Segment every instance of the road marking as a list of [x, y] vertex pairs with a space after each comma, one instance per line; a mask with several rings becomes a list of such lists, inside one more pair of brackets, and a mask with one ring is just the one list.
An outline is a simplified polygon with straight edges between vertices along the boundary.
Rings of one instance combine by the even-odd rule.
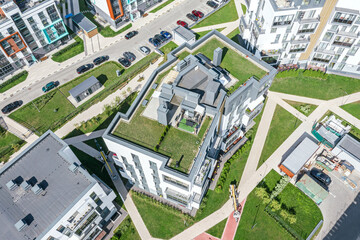
[[335, 199], [336, 197], [336, 195], [335, 195], [331, 192], [328, 193], [333, 196]]

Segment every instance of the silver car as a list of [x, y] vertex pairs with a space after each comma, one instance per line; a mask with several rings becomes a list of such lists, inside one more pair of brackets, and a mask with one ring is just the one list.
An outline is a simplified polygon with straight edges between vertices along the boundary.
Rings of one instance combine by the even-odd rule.
[[141, 46], [139, 50], [146, 55], [148, 55], [150, 53], [150, 49], [149, 48], [145, 46]]

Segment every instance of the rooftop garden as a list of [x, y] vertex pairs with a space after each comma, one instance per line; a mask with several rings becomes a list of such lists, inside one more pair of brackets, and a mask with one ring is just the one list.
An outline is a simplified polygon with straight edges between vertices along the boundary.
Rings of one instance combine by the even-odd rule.
[[327, 100], [343, 96], [354, 93], [360, 91], [360, 79], [353, 78], [336, 75], [328, 74], [324, 74], [323, 72], [310, 70], [304, 70], [301, 69], [297, 70], [290, 70], [278, 73], [274, 79], [270, 89], [272, 91], [301, 96], [319, 99]]
[[260, 79], [265, 76], [266, 72], [248, 60], [216, 38], [213, 38], [200, 47], [194, 54], [201, 53], [205, 55], [212, 60], [214, 50], [219, 47], [222, 48], [223, 52], [222, 61], [220, 66], [229, 71], [231, 75], [238, 79], [237, 83], [229, 89], [229, 92], [232, 93], [250, 78], [250, 77], [255, 76], [255, 78]]

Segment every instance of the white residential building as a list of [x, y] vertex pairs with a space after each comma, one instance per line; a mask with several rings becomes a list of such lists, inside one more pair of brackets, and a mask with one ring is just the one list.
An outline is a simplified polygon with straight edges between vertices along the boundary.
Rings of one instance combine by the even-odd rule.
[[[138, 187], [152, 194], [158, 195], [181, 206], [190, 210], [198, 209], [211, 181], [219, 154], [230, 154], [233, 147], [237, 148], [246, 141], [245, 133], [251, 126], [252, 121], [262, 110], [264, 97], [276, 73], [276, 69], [254, 57], [246, 50], [220, 33], [214, 30], [193, 44], [185, 43], [168, 55], [168, 61], [159, 67], [151, 76], [126, 114], [118, 113], [104, 134], [103, 138], [122, 176]], [[188, 55], [173, 68], [148, 100], [143, 101], [151, 87], [157, 88], [153, 83], [158, 73], [173, 65], [177, 59], [174, 55], [187, 48], [194, 51], [199, 45], [214, 37], [218, 39], [241, 56], [267, 73], [264, 77], [258, 80], [252, 76], [240, 86], [234, 87], [232, 94], [227, 95], [225, 89], [237, 82], [235, 78], [230, 78], [228, 72], [220, 66], [222, 55], [222, 49], [218, 48], [214, 52], [213, 62], [204, 54]], [[141, 136], [150, 135], [154, 138], [154, 146], [166, 125], [172, 126], [164, 139], [179, 145], [179, 150], [173, 148], [168, 152], [160, 147], [159, 151], [148, 143], [144, 142]], [[158, 132], [145, 129], [133, 129], [135, 126], [126, 126], [127, 121], [138, 121], [140, 117], [144, 121], [151, 121], [150, 128], [160, 126]], [[132, 129], [132, 133], [124, 134], [118, 132], [122, 128]], [[134, 111], [142, 111], [140, 115]], [[181, 146], [186, 144], [186, 150]]]
[[261, 0], [257, 1], [253, 0], [246, 1], [248, 9], [245, 17], [241, 17], [240, 24], [240, 34], [243, 40], [242, 44], [264, 60], [271, 64], [299, 64], [303, 67], [322, 68], [326, 68], [329, 70], [360, 74], [360, 51], [358, 51], [360, 44], [359, 32], [360, 18], [360, 1], [344, 0]]
[[119, 28], [121, 26], [126, 22], [133, 21], [139, 18], [144, 14], [146, 10], [155, 4], [161, 2], [161, 0], [86, 0], [86, 4], [98, 14], [102, 18], [108, 22], [109, 24], [115, 28]]
[[112, 202], [117, 195], [104, 183], [95, 176], [91, 176], [83, 167], [68, 145], [49, 130], [17, 157], [0, 169], [0, 225], [1, 239], [22, 240], [35, 239], [52, 240], [57, 239], [61, 240], [94, 239], [99, 235], [103, 236], [105, 232], [102, 228], [110, 222], [110, 218], [116, 213], [117, 209]]
[[39, 0], [22, 1], [4, 0], [0, 2], [0, 78], [2, 78], [10, 73], [23, 66], [30, 65], [39, 60], [48, 52], [60, 45], [63, 41], [68, 39], [68, 33], [63, 21], [57, 8], [54, 0], [37, 1]]

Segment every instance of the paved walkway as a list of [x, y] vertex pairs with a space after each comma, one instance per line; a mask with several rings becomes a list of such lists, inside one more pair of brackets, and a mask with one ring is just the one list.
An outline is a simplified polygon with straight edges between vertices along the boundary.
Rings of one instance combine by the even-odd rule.
[[221, 238], [223, 240], [233, 240], [235, 237], [238, 226], [240, 222], [244, 207], [246, 200], [245, 198], [240, 204], [241, 208], [240, 213], [240, 217], [238, 221], [233, 217], [234, 211], [229, 215], [228, 219]]
[[209, 234], [205, 232], [202, 233], [193, 239], [196, 240], [220, 240], [220, 239]]
[[[86, 121], [96, 116], [104, 111], [105, 105], [110, 105], [114, 102], [117, 97], [120, 97], [121, 102], [134, 91], [140, 91], [140, 90], [146, 82], [146, 81], [157, 67], [161, 63], [163, 58], [161, 56], [156, 63], [149, 66], [146, 70], [135, 77], [127, 84], [122, 88], [111, 94], [106, 98], [104, 100], [93, 105], [90, 108], [79, 114], [71, 120], [66, 123], [65, 125], [55, 132], [61, 138], [65, 136], [73, 130], [77, 124], [81, 124], [81, 122]], [[144, 76], [144, 80], [138, 83], [138, 80], [140, 76]], [[126, 90], [130, 88], [131, 92]]]

